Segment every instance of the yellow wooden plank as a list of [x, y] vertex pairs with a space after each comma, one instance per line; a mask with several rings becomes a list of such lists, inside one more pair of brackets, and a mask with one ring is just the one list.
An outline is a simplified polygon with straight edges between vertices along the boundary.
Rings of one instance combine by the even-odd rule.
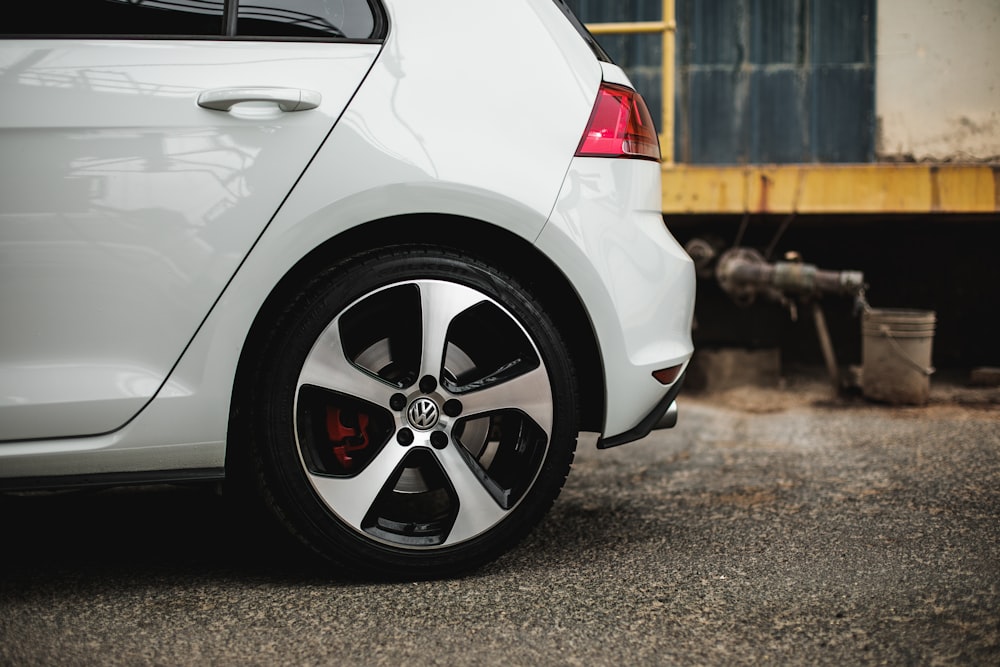
[[878, 163], [851, 165], [783, 165], [707, 166], [663, 165], [663, 209], [665, 213], [702, 213], [711, 214], [774, 213], [981, 213], [1000, 212], [1000, 170], [987, 165], [913, 164], [893, 164]]

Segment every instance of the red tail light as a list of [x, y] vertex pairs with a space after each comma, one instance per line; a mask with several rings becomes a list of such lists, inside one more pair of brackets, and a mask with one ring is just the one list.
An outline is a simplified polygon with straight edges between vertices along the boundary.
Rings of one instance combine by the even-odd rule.
[[575, 155], [583, 157], [621, 157], [660, 160], [659, 142], [650, 114], [641, 95], [629, 88], [607, 83], [602, 83], [585, 133]]

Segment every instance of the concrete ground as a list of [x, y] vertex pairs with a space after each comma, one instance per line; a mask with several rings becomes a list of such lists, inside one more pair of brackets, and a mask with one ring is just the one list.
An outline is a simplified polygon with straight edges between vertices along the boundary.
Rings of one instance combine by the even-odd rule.
[[778, 389], [733, 389], [682, 397], [679, 427], [605, 453], [582, 446], [566, 488], [545, 522], [516, 550], [473, 575], [451, 580], [396, 584], [357, 581], [280, 550], [248, 553], [226, 528], [223, 500], [201, 489], [164, 487], [50, 497], [0, 497], [0, 665], [64, 664], [611, 665], [897, 664], [1000, 665], [1000, 390], [934, 382], [930, 404], [917, 408], [892, 408], [834, 394], [820, 377], [788, 379]]

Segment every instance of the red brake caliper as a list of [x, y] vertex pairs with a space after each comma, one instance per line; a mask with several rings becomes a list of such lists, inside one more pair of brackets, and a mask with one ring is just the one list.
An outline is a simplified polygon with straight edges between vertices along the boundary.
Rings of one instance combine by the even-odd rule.
[[334, 407], [328, 407], [326, 420], [328, 437], [333, 445], [333, 452], [340, 464], [346, 469], [351, 469], [354, 460], [350, 453], [366, 448], [369, 443], [367, 430], [369, 419], [367, 414], [361, 413], [357, 415], [358, 428], [354, 428], [344, 424], [341, 418], [341, 409]]

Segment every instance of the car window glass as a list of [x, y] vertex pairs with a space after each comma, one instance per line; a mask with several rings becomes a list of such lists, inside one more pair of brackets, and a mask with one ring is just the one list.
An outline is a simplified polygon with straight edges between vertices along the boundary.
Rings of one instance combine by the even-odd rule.
[[239, 4], [236, 31], [238, 36], [306, 37], [364, 39], [371, 37], [375, 26], [375, 20], [367, 0], [241, 0]]
[[223, 16], [225, 0], [34, 0], [17, 4], [17, 11], [5, 11], [1, 32], [7, 35], [60, 36], [221, 36], [224, 32]]

